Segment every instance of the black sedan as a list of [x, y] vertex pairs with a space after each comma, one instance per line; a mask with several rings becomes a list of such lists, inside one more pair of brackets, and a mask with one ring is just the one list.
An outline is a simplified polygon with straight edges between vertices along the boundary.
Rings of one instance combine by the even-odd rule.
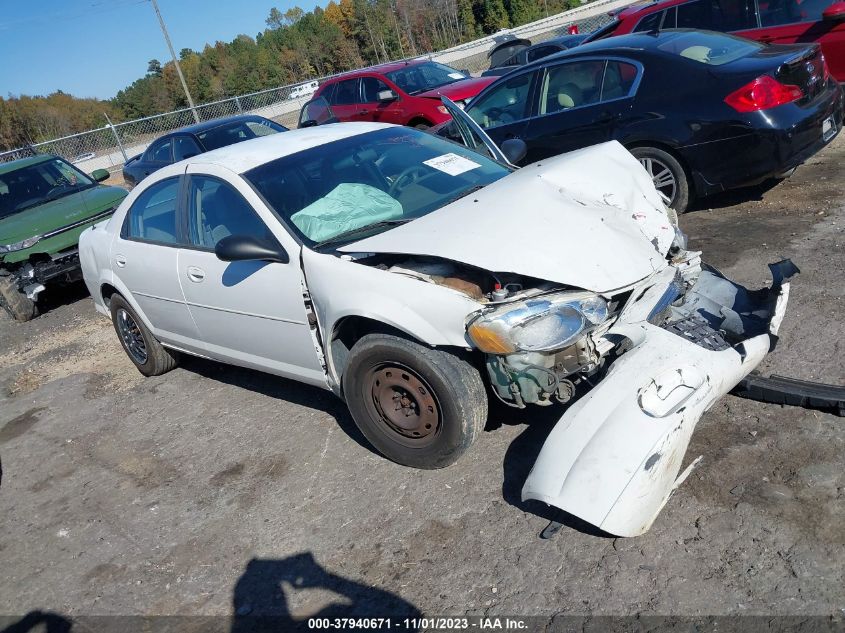
[[212, 120], [185, 127], [169, 133], [153, 141], [143, 153], [132, 157], [123, 166], [123, 176], [126, 184], [133, 187], [144, 178], [153, 172], [169, 164], [215, 149], [261, 136], [287, 131], [287, 128], [261, 116], [253, 115], [240, 115]]
[[[510, 138], [522, 138], [527, 146], [526, 163], [605, 141], [618, 140], [637, 157], [678, 212], [685, 210], [694, 198], [788, 174], [834, 138], [843, 124], [843, 92], [830, 74], [818, 45], [767, 45], [720, 33], [684, 30], [669, 30], [620, 36], [582, 45], [523, 67], [499, 79], [473, 99], [465, 110], [498, 145]], [[453, 136], [448, 124], [437, 133]]]
[[587, 38], [589, 34], [571, 34], [550, 39], [521, 49], [500, 63], [495, 65], [491, 62], [491, 67], [481, 73], [481, 77], [494, 76], [501, 76], [521, 66], [535, 61], [556, 53], [562, 52], [579, 45]]

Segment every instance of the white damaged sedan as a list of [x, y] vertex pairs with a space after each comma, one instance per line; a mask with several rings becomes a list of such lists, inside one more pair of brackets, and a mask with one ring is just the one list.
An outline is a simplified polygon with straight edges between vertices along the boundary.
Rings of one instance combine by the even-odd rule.
[[382, 454], [399, 463], [420, 468], [441, 468], [458, 460], [485, 426], [489, 394], [515, 407], [572, 402], [550, 434], [521, 494], [561, 508], [614, 535], [631, 536], [645, 533], [683, 475], [679, 473], [690, 436], [703, 413], [762, 361], [773, 343], [786, 306], [792, 263], [773, 264], [773, 287], [750, 292], [700, 263], [699, 253], [689, 252], [673, 217], [638, 161], [615, 142], [590, 147], [517, 170], [506, 161], [519, 147], [497, 148], [459, 111], [453, 111], [467, 147], [414, 129], [378, 124], [330, 124], [252, 140], [200, 155], [161, 169], [137, 186], [109, 220], [86, 231], [79, 240], [82, 269], [97, 310], [110, 317], [127, 355], [144, 375], [159, 375], [176, 366], [180, 352], [256, 369], [329, 389], [345, 400], [359, 429]]

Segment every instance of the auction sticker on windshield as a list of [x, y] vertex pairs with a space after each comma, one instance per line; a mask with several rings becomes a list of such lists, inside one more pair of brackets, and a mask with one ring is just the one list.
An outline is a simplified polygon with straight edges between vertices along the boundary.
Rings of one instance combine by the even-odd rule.
[[452, 153], [448, 153], [422, 162], [433, 168], [453, 176], [456, 176], [481, 166], [481, 165], [459, 155]]

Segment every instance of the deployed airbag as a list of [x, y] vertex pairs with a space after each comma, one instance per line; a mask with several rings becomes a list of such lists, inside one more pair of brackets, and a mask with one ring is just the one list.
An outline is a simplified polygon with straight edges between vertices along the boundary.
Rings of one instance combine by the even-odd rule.
[[372, 186], [359, 183], [341, 183], [326, 195], [291, 216], [291, 220], [309, 239], [318, 242], [331, 238], [340, 234], [386, 220], [401, 218], [403, 214], [403, 208], [399, 202], [386, 193]]

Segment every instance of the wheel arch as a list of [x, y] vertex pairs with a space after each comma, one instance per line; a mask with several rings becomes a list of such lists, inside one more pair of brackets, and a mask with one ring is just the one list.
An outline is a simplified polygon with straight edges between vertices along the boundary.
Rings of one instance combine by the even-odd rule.
[[342, 395], [342, 380], [351, 349], [360, 339], [369, 334], [388, 334], [411, 341], [423, 346], [445, 350], [465, 358], [472, 358], [476, 355], [462, 347], [447, 345], [432, 345], [426, 342], [421, 334], [413, 332], [390, 323], [385, 319], [357, 314], [347, 314], [337, 319], [332, 326], [328, 336], [326, 349], [329, 373], [337, 386], [338, 392]]

